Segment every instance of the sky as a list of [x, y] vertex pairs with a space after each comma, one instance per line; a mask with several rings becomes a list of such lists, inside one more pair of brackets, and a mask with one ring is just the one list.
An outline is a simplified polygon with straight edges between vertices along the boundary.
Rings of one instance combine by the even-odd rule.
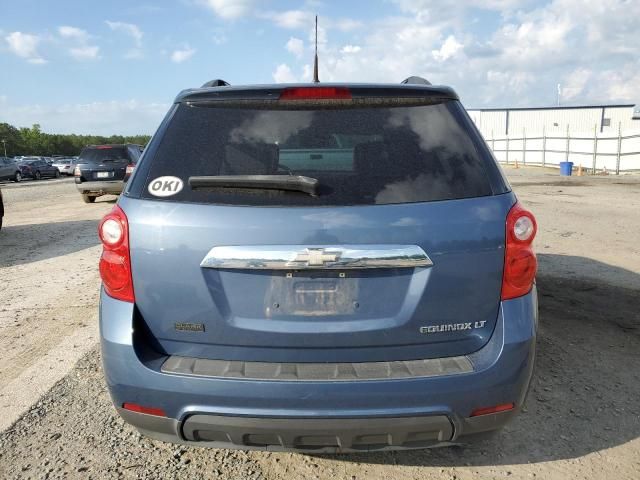
[[314, 15], [319, 15], [319, 80], [327, 82], [399, 82], [410, 75], [421, 75], [433, 83], [454, 86], [466, 108], [548, 106], [556, 104], [559, 89], [562, 105], [640, 102], [640, 0], [348, 0], [161, 0], [139, 2], [128, 0], [94, 1], [80, 0], [0, 0], [0, 121], [21, 127], [39, 123], [44, 131], [55, 133], [101, 134], [153, 134], [178, 92], [219, 77], [233, 84], [308, 82], [312, 76]]

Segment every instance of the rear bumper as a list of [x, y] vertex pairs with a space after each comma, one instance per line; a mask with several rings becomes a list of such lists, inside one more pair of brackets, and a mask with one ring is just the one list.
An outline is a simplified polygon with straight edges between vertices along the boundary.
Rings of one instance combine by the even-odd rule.
[[76, 187], [79, 192], [85, 194], [91, 193], [102, 194], [114, 194], [116, 195], [122, 193], [123, 189], [123, 184], [122, 180], [110, 180], [108, 181], [89, 181], [80, 183], [76, 183]]
[[[524, 401], [533, 371], [537, 322], [537, 300], [535, 288], [529, 295], [502, 303], [493, 337], [481, 350], [467, 356], [474, 371], [450, 375], [362, 381], [288, 381], [199, 377], [161, 372], [166, 357], [136, 349], [132, 333], [133, 305], [115, 300], [102, 293], [100, 312], [101, 341], [105, 375], [113, 401], [122, 417], [146, 435], [166, 441], [216, 447], [325, 452], [420, 448], [456, 443], [461, 436], [499, 429], [512, 418]], [[474, 417], [469, 417], [472, 410], [511, 402], [517, 406], [513, 411]], [[121, 409], [125, 402], [163, 409], [168, 417], [159, 417]]]

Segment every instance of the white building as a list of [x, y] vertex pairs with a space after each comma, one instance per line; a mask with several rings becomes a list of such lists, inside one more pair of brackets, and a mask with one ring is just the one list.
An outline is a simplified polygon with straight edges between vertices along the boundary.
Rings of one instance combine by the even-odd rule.
[[513, 108], [468, 110], [469, 114], [486, 139], [497, 138], [514, 135], [522, 136], [523, 132], [531, 136], [544, 133], [548, 135], [561, 134], [565, 136], [568, 128], [570, 133], [583, 135], [596, 133], [617, 135], [618, 128], [627, 133], [633, 130], [640, 131], [640, 112], [634, 111], [634, 104], [618, 104], [614, 105], [568, 106], [529, 108]]
[[596, 171], [606, 170], [615, 172], [640, 171], [640, 111], [631, 104], [567, 106], [531, 108], [469, 109], [469, 114], [500, 162], [552, 166], [556, 166], [563, 161], [572, 161], [576, 165]]

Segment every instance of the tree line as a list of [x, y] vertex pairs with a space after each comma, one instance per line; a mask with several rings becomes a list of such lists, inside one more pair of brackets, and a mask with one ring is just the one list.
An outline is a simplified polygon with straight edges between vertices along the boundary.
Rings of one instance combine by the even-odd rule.
[[0, 123], [0, 157], [5, 155], [4, 147], [6, 147], [6, 155], [10, 157], [27, 155], [45, 156], [58, 155], [77, 156], [85, 145], [131, 143], [145, 145], [150, 140], [150, 135], [138, 135], [130, 136], [114, 135], [108, 136], [65, 134], [54, 134], [42, 132], [39, 124], [35, 124], [30, 128], [17, 128], [7, 123]]

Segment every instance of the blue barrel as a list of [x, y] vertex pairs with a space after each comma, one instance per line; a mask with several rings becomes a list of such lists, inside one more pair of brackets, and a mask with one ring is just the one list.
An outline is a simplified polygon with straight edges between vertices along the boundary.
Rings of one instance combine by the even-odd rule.
[[563, 176], [571, 176], [572, 174], [573, 162], [564, 161], [559, 163], [560, 169], [560, 175]]

